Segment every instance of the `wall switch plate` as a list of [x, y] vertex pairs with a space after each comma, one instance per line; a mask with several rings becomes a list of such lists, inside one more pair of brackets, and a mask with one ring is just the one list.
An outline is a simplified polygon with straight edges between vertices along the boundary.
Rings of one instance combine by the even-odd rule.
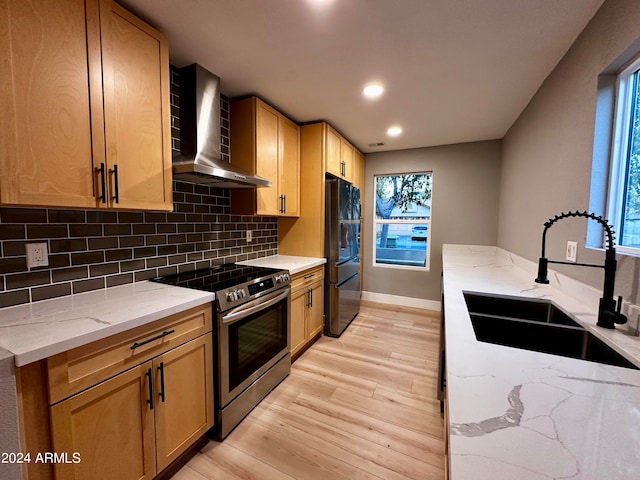
[[577, 261], [577, 242], [573, 241], [568, 241], [567, 244], [566, 256], [566, 260], [572, 262], [576, 263]]
[[34, 243], [26, 244], [27, 267], [30, 269], [36, 267], [49, 266], [48, 257], [47, 242], [41, 243]]
[[247, 230], [246, 233], [246, 239], [247, 243], [248, 243], [252, 242], [252, 232], [251, 230]]

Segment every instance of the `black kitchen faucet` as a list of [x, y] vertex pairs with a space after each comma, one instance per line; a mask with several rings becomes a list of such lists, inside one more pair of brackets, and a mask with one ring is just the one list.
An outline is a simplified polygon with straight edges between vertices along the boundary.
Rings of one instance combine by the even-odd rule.
[[[601, 327], [611, 329], [615, 328], [615, 324], [623, 324], [627, 322], [627, 317], [621, 313], [622, 297], [619, 296], [617, 302], [613, 299], [614, 293], [616, 266], [616, 259], [612, 226], [607, 223], [603, 218], [592, 213], [576, 211], [572, 212], [562, 213], [547, 221], [542, 235], [542, 253], [539, 260], [538, 275], [534, 282], [548, 284], [547, 271], [548, 263], [584, 266], [589, 267], [604, 268], [604, 284], [602, 297], [599, 303], [597, 325]], [[607, 235], [607, 241], [605, 261], [604, 265], [588, 264], [548, 260], [545, 256], [546, 234], [548, 229], [559, 220], [569, 217], [583, 217], [594, 220], [602, 225]]]

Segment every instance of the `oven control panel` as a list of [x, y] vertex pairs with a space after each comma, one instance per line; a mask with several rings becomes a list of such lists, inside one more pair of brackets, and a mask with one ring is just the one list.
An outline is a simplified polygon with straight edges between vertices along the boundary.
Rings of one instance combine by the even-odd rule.
[[234, 286], [216, 292], [218, 307], [218, 311], [226, 311], [227, 309], [241, 305], [260, 296], [265, 292], [274, 291], [283, 288], [290, 283], [290, 274], [286, 271], [278, 271], [258, 278], [254, 278]]
[[256, 294], [264, 291], [269, 290], [274, 288], [274, 283], [273, 278], [268, 278], [262, 281], [254, 283], [248, 285], [249, 294], [252, 296]]

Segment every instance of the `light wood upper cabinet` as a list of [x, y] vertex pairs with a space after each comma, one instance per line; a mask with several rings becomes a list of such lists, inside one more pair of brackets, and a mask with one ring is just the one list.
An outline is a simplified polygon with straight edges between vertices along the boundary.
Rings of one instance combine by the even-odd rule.
[[163, 35], [112, 1], [101, 1], [101, 22], [106, 158], [109, 167], [108, 184], [110, 206], [117, 208], [152, 210], [172, 210], [170, 125], [169, 102], [169, 65], [168, 42]]
[[341, 145], [342, 138], [333, 128], [326, 124], [326, 134], [325, 132], [326, 140], [326, 171], [338, 177], [342, 177], [342, 168]]
[[353, 182], [354, 160], [355, 148], [336, 131], [331, 126], [327, 125], [326, 128], [326, 172], [350, 182]]
[[[327, 173], [340, 177], [341, 162], [350, 158], [354, 167], [347, 167], [346, 172], [354, 176], [354, 184], [360, 188], [361, 205], [365, 199], [363, 178], [364, 172], [363, 167], [359, 174], [355, 173], [363, 156], [326, 122], [320, 122], [300, 126], [300, 172], [300, 189], [303, 193], [300, 197], [300, 215], [298, 219], [278, 218], [278, 249], [280, 254], [321, 257], [325, 256], [324, 244], [325, 188], [325, 177]], [[362, 179], [360, 187], [355, 183], [356, 178]], [[340, 156], [344, 151], [344, 157]]]
[[[172, 209], [167, 42], [163, 36], [110, 0], [62, 0], [55, 2], [41, 2], [33, 0], [0, 0], [0, 114], [0, 204], [84, 208], [114, 208], [168, 210]], [[119, 200], [115, 202], [117, 185]]]
[[231, 102], [231, 162], [238, 167], [271, 181], [273, 186], [251, 189], [237, 189], [231, 191], [231, 211], [235, 214], [249, 214], [298, 217], [299, 213], [299, 172], [300, 153], [299, 126], [256, 97]]
[[348, 142], [343, 138], [341, 140], [341, 145], [340, 156], [342, 164], [342, 178], [349, 182], [353, 182], [353, 174], [354, 166], [353, 168], [354, 158], [354, 147]]
[[[98, 4], [81, 0], [62, 0], [58, 2], [47, 2], [35, 0], [0, 0], [0, 133], [0, 202], [4, 204], [82, 207], [95, 207], [97, 191], [94, 181], [94, 163], [104, 161], [104, 144], [102, 122], [102, 102], [95, 102], [89, 91], [94, 66], [87, 54], [87, 42], [99, 41]], [[92, 120], [99, 120], [93, 132], [91, 128]]]
[[[357, 150], [354, 149], [353, 162], [353, 175], [352, 184], [361, 190], [361, 193], [364, 189], [365, 177], [365, 159], [364, 155]], [[361, 194], [361, 205], [365, 204], [364, 203], [364, 199]]]
[[299, 188], [300, 168], [300, 130], [298, 125], [285, 117], [281, 116], [279, 126], [279, 152], [280, 152], [278, 165], [279, 177], [279, 189], [284, 204], [282, 215], [295, 217], [299, 216], [299, 200], [300, 192]]

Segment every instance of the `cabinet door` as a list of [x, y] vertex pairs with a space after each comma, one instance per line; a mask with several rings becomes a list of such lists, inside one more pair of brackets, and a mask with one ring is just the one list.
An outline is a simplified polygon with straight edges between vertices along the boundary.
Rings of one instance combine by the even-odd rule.
[[105, 129], [110, 205], [116, 208], [155, 210], [172, 210], [172, 202], [170, 132], [168, 44], [164, 36], [110, 0], [102, 0], [100, 20], [103, 64]]
[[310, 339], [322, 331], [323, 327], [323, 312], [324, 308], [323, 293], [323, 283], [317, 283], [312, 287], [311, 294], [311, 305], [307, 312], [307, 339]]
[[299, 199], [300, 153], [299, 148], [300, 144], [299, 129], [298, 125], [284, 117], [280, 117], [279, 132], [279, 163], [278, 167], [279, 177], [279, 187], [280, 195], [284, 195], [284, 211], [283, 215], [295, 217], [300, 216]]
[[358, 151], [354, 149], [353, 152], [353, 158], [352, 181], [353, 185], [361, 190], [361, 205], [363, 200], [364, 182], [365, 172], [364, 155]]
[[156, 398], [156, 426], [157, 470], [161, 471], [213, 426], [213, 385], [212, 334], [205, 334], [154, 359]]
[[353, 161], [354, 150], [353, 146], [349, 144], [346, 140], [342, 139], [341, 138], [340, 156], [342, 164], [342, 177], [347, 181], [351, 182], [353, 179]]
[[330, 127], [326, 126], [326, 171], [336, 176], [341, 177], [342, 168], [341, 167], [341, 154], [340, 152], [341, 136]]
[[291, 301], [290, 328], [290, 351], [292, 356], [300, 350], [304, 346], [306, 339], [306, 334], [305, 330], [306, 322], [306, 314], [308, 299], [307, 289], [304, 289], [291, 294]]
[[[102, 101], [100, 60], [87, 50], [87, 42], [99, 42], [97, 3], [83, 0], [63, 0], [52, 2], [33, 0], [0, 0], [0, 145], [0, 203], [7, 204], [86, 208], [96, 206], [96, 178], [94, 167], [104, 160], [104, 142], [102, 130]], [[94, 136], [90, 127], [94, 121]]]
[[256, 188], [257, 204], [257, 214], [275, 216], [279, 214], [280, 208], [280, 203], [278, 187], [278, 140], [279, 114], [259, 100], [256, 100], [256, 174], [271, 181], [273, 185], [271, 188]]
[[152, 479], [156, 473], [155, 464], [154, 413], [149, 402], [150, 385], [152, 373], [152, 362], [148, 361], [51, 407], [52, 443], [53, 451], [66, 453], [72, 462], [74, 452], [78, 452], [80, 461], [76, 463], [55, 463], [55, 479], [130, 480]]

